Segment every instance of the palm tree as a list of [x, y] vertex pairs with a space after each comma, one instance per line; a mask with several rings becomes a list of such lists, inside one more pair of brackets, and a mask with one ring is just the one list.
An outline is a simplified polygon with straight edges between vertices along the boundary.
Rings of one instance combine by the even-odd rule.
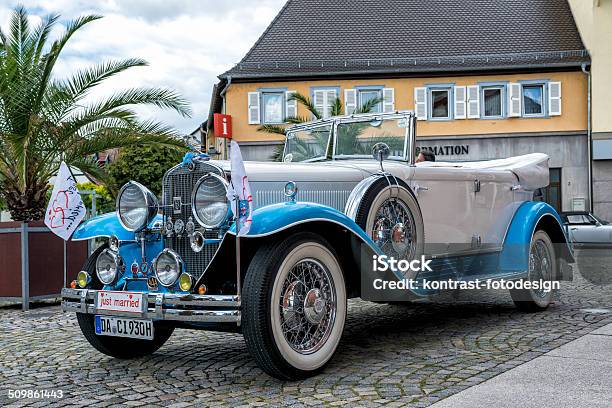
[[[300, 117], [289, 117], [285, 119], [286, 123], [290, 125], [304, 123], [313, 120], [319, 120], [323, 118], [323, 114], [317, 109], [311, 98], [299, 93], [295, 93], [287, 97], [289, 101], [294, 100], [309, 111], [312, 118]], [[355, 111], [355, 113], [369, 113], [373, 111], [375, 107], [384, 100], [381, 98], [375, 98], [366, 102]], [[258, 128], [259, 131], [286, 136], [286, 128], [278, 125], [263, 125]], [[330, 114], [332, 117], [342, 115], [343, 109], [343, 105], [340, 98], [336, 98], [332, 103]], [[272, 161], [282, 161], [283, 157], [284, 145], [279, 145], [274, 150], [272, 157]], [[314, 147], [305, 145], [300, 147], [302, 147], [305, 157], [313, 157], [309, 153]], [[327, 145], [327, 137], [320, 136], [320, 144]], [[352, 136], [357, 137], [359, 133], [352, 133]]]
[[67, 79], [54, 79], [54, 68], [65, 46], [78, 29], [102, 17], [94, 15], [84, 16], [68, 23], [65, 30], [56, 41], [50, 42], [49, 35], [59, 19], [59, 15], [50, 15], [33, 28], [30, 24], [27, 11], [21, 6], [13, 11], [8, 32], [0, 31], [0, 195], [14, 220], [26, 222], [43, 218], [45, 211], [49, 180], [57, 171], [62, 160], [95, 179], [104, 180], [107, 173], [92, 160], [93, 154], [109, 149], [140, 144], [157, 144], [175, 148], [184, 147], [171, 128], [159, 122], [139, 120], [132, 107], [139, 105], [151, 105], [164, 109], [171, 109], [184, 116], [190, 116], [188, 103], [174, 91], [156, 88], [131, 88], [93, 102], [88, 97], [95, 88], [109, 78], [133, 67], [146, 66], [146, 62], [138, 58], [104, 63], [78, 71]]

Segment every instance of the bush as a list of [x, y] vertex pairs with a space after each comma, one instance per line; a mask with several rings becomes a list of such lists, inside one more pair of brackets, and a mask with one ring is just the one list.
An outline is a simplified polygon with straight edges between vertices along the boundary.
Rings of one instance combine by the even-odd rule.
[[[102, 214], [114, 211], [115, 209], [115, 200], [113, 196], [106, 186], [101, 185], [97, 185], [88, 181], [87, 183], [79, 183], [77, 186], [80, 192], [87, 190], [96, 192], [96, 208], [97, 214]], [[82, 194], [81, 197], [88, 211], [91, 212], [92, 208], [92, 196], [89, 194]]]
[[108, 166], [108, 171], [110, 178], [110, 185], [115, 195], [123, 185], [131, 180], [139, 182], [148, 188], [159, 198], [161, 197], [162, 183], [162, 177], [166, 171], [180, 162], [187, 150], [183, 151], [179, 151], [163, 147], [149, 145], [145, 146], [137, 146], [125, 148], [121, 150], [118, 158]]

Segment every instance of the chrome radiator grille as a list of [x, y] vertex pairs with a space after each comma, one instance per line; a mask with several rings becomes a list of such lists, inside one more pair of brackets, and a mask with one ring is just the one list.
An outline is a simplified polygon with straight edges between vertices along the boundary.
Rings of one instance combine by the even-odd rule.
[[[297, 182], [299, 190], [297, 196], [297, 200], [301, 202], [313, 202], [332, 207], [339, 211], [343, 212], [349, 196], [356, 183], [342, 182], [330, 182], [323, 181], [319, 182]], [[260, 207], [272, 204], [286, 201], [283, 190], [284, 186], [287, 182], [252, 182], [251, 187], [254, 197], [255, 206]]]
[[[174, 224], [179, 218], [186, 224], [191, 216], [198, 230], [199, 225], [191, 213], [191, 195], [197, 181], [206, 174], [211, 173], [223, 175], [218, 168], [205, 162], [195, 161], [195, 167], [192, 171], [186, 167], [179, 165], [170, 170], [164, 175], [162, 189], [164, 226], [170, 217]], [[175, 235], [165, 238], [165, 246], [177, 252], [182, 258], [185, 264], [186, 271], [196, 279], [200, 277], [210, 262], [219, 244], [206, 245], [201, 252], [196, 253], [191, 249], [189, 237], [184, 233], [179, 236]], [[218, 238], [218, 231], [201, 231], [206, 238]]]

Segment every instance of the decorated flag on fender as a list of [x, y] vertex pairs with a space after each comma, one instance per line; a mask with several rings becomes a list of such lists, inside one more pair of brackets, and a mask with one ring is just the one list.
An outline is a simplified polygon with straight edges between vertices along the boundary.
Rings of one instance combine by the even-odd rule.
[[54, 186], [45, 216], [45, 225], [54, 233], [66, 241], [70, 238], [72, 234], [86, 214], [86, 208], [77, 189], [76, 181], [69, 168], [64, 162], [62, 162], [55, 181]]
[[254, 207], [253, 200], [240, 149], [237, 142], [231, 140], [230, 148], [231, 182], [227, 194], [228, 199], [232, 202], [232, 211], [237, 218], [238, 224], [240, 228], [237, 232], [237, 236], [243, 236], [249, 233], [252, 222], [252, 214]]

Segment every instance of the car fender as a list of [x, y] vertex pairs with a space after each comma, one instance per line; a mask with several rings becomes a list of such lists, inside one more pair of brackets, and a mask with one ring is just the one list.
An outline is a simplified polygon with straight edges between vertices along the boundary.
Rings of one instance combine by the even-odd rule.
[[[135, 239], [135, 233], [125, 229], [120, 223], [116, 212], [112, 212], [97, 216], [87, 220], [80, 224], [75, 231], [72, 237], [72, 241], [79, 241], [102, 237], [116, 236], [121, 241], [131, 241]], [[158, 213], [150, 224], [150, 225], [156, 222], [162, 222], [162, 216]]]
[[529, 250], [532, 236], [537, 229], [542, 229], [548, 234], [555, 246], [557, 258], [569, 263], [573, 263], [574, 259], [570, 242], [567, 237], [560, 217], [556, 210], [547, 203], [530, 201], [520, 205], [515, 214], [507, 230], [499, 260], [499, 271], [505, 275], [520, 274], [525, 278], [529, 268]]
[[[252, 223], [248, 233], [243, 238], [256, 238], [273, 235], [280, 232], [298, 225], [313, 222], [327, 222], [339, 225], [350, 231], [377, 253], [381, 253], [377, 246], [361, 227], [343, 213], [331, 207], [320, 204], [307, 202], [287, 202], [267, 206], [253, 210]], [[235, 222], [228, 232], [235, 235]]]

